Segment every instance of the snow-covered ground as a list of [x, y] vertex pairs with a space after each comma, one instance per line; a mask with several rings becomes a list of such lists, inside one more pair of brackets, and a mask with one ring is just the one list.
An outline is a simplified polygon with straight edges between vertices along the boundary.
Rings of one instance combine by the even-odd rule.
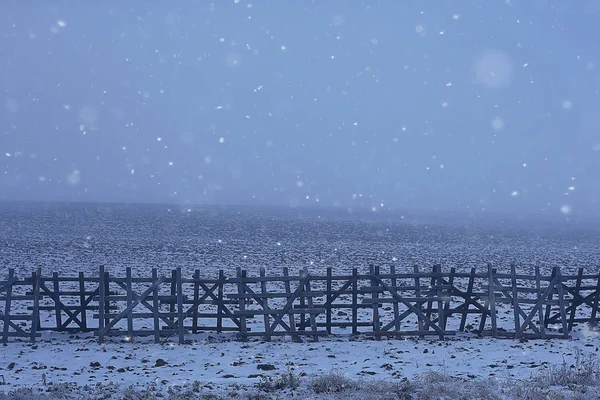
[[333, 338], [314, 343], [292, 343], [288, 340], [237, 342], [222, 336], [218, 338], [205, 336], [185, 345], [126, 342], [100, 345], [91, 337], [70, 337], [50, 333], [38, 344], [12, 343], [0, 351], [0, 391], [34, 388], [34, 392], [52, 392], [61, 387], [61, 383], [74, 383], [79, 387], [98, 388], [97, 383], [107, 385], [101, 392], [114, 383], [119, 390], [130, 388], [142, 391], [150, 387], [157, 392], [166, 394], [186, 390], [202, 394], [253, 391], [271, 377], [275, 380], [290, 373], [302, 380], [331, 375], [366, 382], [385, 381], [398, 384], [431, 372], [456, 379], [464, 386], [471, 382], [486, 382], [489, 378], [514, 384], [543, 374], [561, 365], [572, 371], [587, 360], [596, 360], [598, 341], [596, 334], [576, 334], [573, 340], [535, 340], [522, 342], [465, 336], [442, 342], [412, 339], [380, 341]]
[[526, 379], [543, 369], [562, 364], [575, 365], [590, 355], [598, 354], [598, 334], [578, 334], [571, 340], [542, 340], [520, 341], [479, 338], [468, 335], [441, 342], [421, 339], [409, 339], [376, 341], [363, 339], [355, 340], [339, 337], [314, 342], [294, 343], [288, 340], [239, 342], [222, 337], [198, 337], [197, 341], [184, 345], [178, 345], [172, 342], [157, 344], [142, 341], [98, 344], [93, 337], [72, 338], [66, 335], [49, 334], [38, 343], [11, 343], [0, 351], [0, 381], [6, 384], [0, 390], [7, 390], [17, 387], [43, 386], [63, 382], [74, 382], [80, 385], [115, 382], [124, 387], [132, 385], [142, 388], [153, 382], [166, 389], [199, 381], [202, 387], [225, 388], [233, 383], [251, 385], [259, 382], [262, 376], [277, 376], [291, 370], [300, 376], [325, 374], [333, 371], [351, 378], [384, 379], [399, 380], [405, 377], [411, 379], [424, 372], [434, 371], [468, 379], [495, 377], [501, 379]]
[[[582, 265], [595, 272], [600, 264], [600, 250], [597, 239], [600, 229], [592, 225], [567, 221], [548, 223], [529, 220], [491, 220], [411, 216], [333, 217], [316, 213], [272, 213], [235, 210], [171, 208], [164, 206], [59, 205], [2, 205], [0, 212], [0, 275], [13, 266], [22, 277], [36, 266], [43, 266], [45, 276], [56, 270], [63, 276], [80, 270], [93, 275], [103, 263], [109, 271], [122, 276], [124, 267], [131, 266], [136, 275], [144, 274], [149, 266], [158, 266], [163, 273], [179, 265], [187, 275], [197, 268], [206, 276], [214, 276], [221, 267], [230, 277], [236, 265], [247, 269], [253, 276], [261, 265], [271, 274], [279, 275], [282, 267], [305, 267], [319, 275], [330, 265], [336, 273], [347, 273], [354, 266], [365, 272], [369, 263], [385, 266], [396, 265], [399, 270], [416, 264], [428, 269], [433, 263], [464, 268], [483, 267], [490, 261], [501, 269], [516, 260], [522, 268], [560, 266], [566, 271]], [[99, 382], [116, 382], [122, 387], [133, 385], [141, 388], [152, 382], [165, 390], [197, 381], [202, 387], [225, 388], [234, 384], [255, 384], [265, 376], [277, 376], [292, 371], [300, 376], [312, 376], [333, 371], [353, 378], [402, 380], [431, 370], [470, 380], [479, 378], [524, 379], [551, 365], [575, 365], [588, 356], [597, 354], [598, 334], [581, 325], [576, 327], [572, 340], [497, 340], [465, 334], [442, 341], [410, 338], [378, 341], [341, 335], [314, 342], [293, 343], [287, 338], [265, 342], [255, 339], [248, 342], [235, 341], [232, 336], [189, 335], [190, 344], [155, 344], [143, 337], [127, 342], [117, 337], [100, 346], [92, 335], [71, 336], [48, 332], [35, 344], [13, 340], [0, 351], [0, 391], [72, 381], [82, 385]], [[498, 313], [509, 315], [512, 310], [500, 307]]]
[[540, 265], [544, 266], [587, 267], [600, 265], [600, 252], [598, 246], [599, 224], [562, 220], [541, 222], [534, 219], [508, 219], [442, 215], [426, 216], [404, 213], [360, 215], [287, 209], [189, 208], [185, 206], [88, 204], [0, 203], [0, 273], [10, 266], [29, 271], [41, 265], [45, 272], [73, 273], [78, 270], [97, 273], [99, 264], [105, 265], [107, 270], [122, 274], [126, 265], [138, 271], [156, 266], [167, 272], [176, 267], [183, 267], [185, 276], [198, 267], [204, 276], [215, 276], [218, 269], [232, 271], [239, 266], [254, 274], [263, 265], [269, 273], [280, 274], [282, 267], [296, 268], [306, 266], [315, 273], [324, 272], [324, 267], [332, 267], [335, 273], [346, 273], [354, 266], [366, 272], [369, 263], [383, 266], [393, 264], [399, 269], [416, 265], [426, 268], [438, 263], [445, 267], [484, 268], [489, 261], [498, 267], [509, 266], [512, 260], [523, 266]]

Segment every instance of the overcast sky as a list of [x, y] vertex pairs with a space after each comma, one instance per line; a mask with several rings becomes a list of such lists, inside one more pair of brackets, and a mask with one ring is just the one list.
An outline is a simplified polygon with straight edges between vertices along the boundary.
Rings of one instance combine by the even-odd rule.
[[382, 208], [510, 211], [597, 215], [600, 184], [600, 2], [595, 0], [315, 1], [220, 0], [216, 1], [114, 1], [2, 0], [0, 8], [0, 198], [6, 200], [49, 200], [155, 202], [206, 204], [261, 204]]

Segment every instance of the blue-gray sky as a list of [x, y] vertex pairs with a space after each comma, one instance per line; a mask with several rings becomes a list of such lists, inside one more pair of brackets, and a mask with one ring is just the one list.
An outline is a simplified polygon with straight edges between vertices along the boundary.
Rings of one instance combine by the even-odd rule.
[[598, 0], [301, 1], [229, 0], [211, 1], [113, 1], [3, 0], [0, 6], [0, 198], [7, 200], [45, 200], [155, 202], [209, 204], [258, 204], [384, 208], [545, 212], [551, 214], [596, 214], [600, 189], [600, 4]]

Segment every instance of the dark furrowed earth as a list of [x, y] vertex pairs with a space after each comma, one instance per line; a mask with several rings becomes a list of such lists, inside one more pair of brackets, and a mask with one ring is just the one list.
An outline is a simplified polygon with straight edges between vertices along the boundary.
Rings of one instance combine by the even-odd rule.
[[41, 265], [46, 274], [54, 271], [74, 273], [78, 271], [95, 272], [101, 264], [115, 273], [129, 266], [142, 275], [145, 268], [158, 267], [163, 270], [181, 267], [187, 272], [199, 268], [204, 276], [213, 276], [219, 268], [230, 274], [239, 266], [253, 272], [263, 265], [269, 274], [281, 274], [281, 267], [299, 268], [305, 266], [316, 273], [323, 272], [326, 267], [331, 267], [337, 272], [349, 272], [353, 266], [364, 272], [370, 264], [384, 266], [395, 265], [397, 269], [417, 265], [427, 268], [439, 263], [445, 268], [483, 268], [489, 262], [502, 269], [514, 261], [523, 268], [559, 266], [566, 269], [584, 267], [596, 270], [600, 263], [600, 226], [592, 222], [569, 220], [565, 218], [546, 219], [441, 213], [350, 213], [346, 210], [230, 207], [63, 203], [0, 203], [0, 267], [3, 273], [12, 267], [24, 272]]

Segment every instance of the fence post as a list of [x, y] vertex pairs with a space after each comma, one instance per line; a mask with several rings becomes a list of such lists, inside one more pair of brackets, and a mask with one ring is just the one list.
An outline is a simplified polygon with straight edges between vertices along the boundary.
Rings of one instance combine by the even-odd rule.
[[[401, 326], [399, 316], [400, 316], [399, 311], [399, 302], [394, 300], [393, 304], [394, 324], [394, 328], [396, 332], [400, 332], [401, 328]], [[395, 265], [391, 265], [390, 268], [390, 273], [393, 277], [392, 276], [391, 282], [393, 289], [393, 290], [397, 290], [397, 285], [396, 272]]]
[[[198, 309], [200, 305], [198, 304], [199, 296], [199, 289], [200, 271], [195, 268], [193, 278], [194, 282], [193, 289], [193, 304], [195, 305], [192, 311], [192, 333], [196, 334], [198, 330]], [[216, 331], [219, 332], [219, 330]]]
[[[448, 296], [444, 306], [444, 319], [442, 329], [446, 330], [447, 326], [447, 322], [448, 318], [452, 316], [455, 313], [451, 309], [451, 303], [453, 299], [454, 282], [456, 271], [456, 267], [451, 267], [448, 282], [449, 287], [446, 293]], [[443, 279], [440, 280], [443, 282]]]
[[[433, 291], [433, 287], [436, 283], [435, 272], [436, 274], [437, 268], [437, 264], [436, 264], [432, 266], [431, 270], [431, 274], [430, 285], [428, 289], [427, 294], [430, 295]], [[426, 295], [428, 298], [425, 314], [426, 318], [430, 320], [432, 315], [433, 309], [433, 300], [431, 300], [431, 298]], [[429, 324], [425, 324], [424, 328], [427, 332], [430, 328]], [[439, 320], [439, 315], [438, 318]]]
[[495, 273], [491, 263], [487, 263], [488, 273], [488, 295], [490, 307], [490, 314], [492, 329], [491, 333], [492, 337], [497, 338], [497, 327], [496, 312], [495, 289], [494, 277]]
[[[419, 278], [420, 269], [418, 265], [413, 265], [413, 271], [415, 274], [414, 282], [415, 284], [415, 294], [416, 298], [420, 299], [421, 295], [420, 276]], [[424, 323], [422, 319], [419, 315], [416, 315], [418, 324], [418, 328], [419, 332], [423, 332], [425, 330]], [[422, 304], [420, 301], [415, 304], [415, 308], [422, 312]], [[422, 338], [425, 336], [421, 335], [420, 337]], [[428, 325], [425, 326], [428, 328]]]
[[[308, 308], [312, 311], [314, 307], [313, 297], [311, 291], [312, 291], [310, 281], [310, 275], [307, 267], [305, 266], [302, 271], [300, 275], [300, 281], [306, 276], [306, 282], [304, 285], [304, 289], [308, 294], [308, 298], [307, 300], [308, 304]], [[318, 330], [317, 326], [316, 317], [316, 313], [310, 313], [309, 316], [311, 328], [314, 333]], [[313, 339], [315, 342], [319, 341], [319, 336], [314, 334]]]
[[[543, 307], [540, 307], [538, 313], [540, 333], [540, 338], [545, 340], [545, 330], [546, 324], [544, 318], [544, 312]], [[536, 286], [537, 296], [538, 300], [541, 297], [543, 292], [541, 288], [541, 277], [539, 265], [535, 265], [535, 270]]]
[[[548, 326], [548, 320], [550, 319], [551, 309], [552, 307], [550, 303], [546, 305], [544, 322], [546, 329]], [[556, 269], [552, 267], [552, 271], [550, 277], [550, 281], [551, 283], [554, 278], [556, 273]], [[552, 300], [553, 296], [553, 295], [552, 291], [547, 297], [548, 300]]]
[[31, 329], [30, 338], [31, 342], [35, 342], [35, 340], [40, 321], [39, 308], [40, 287], [41, 283], [41, 274], [42, 268], [38, 267], [36, 272], [34, 272], [33, 289], [33, 297], [33, 316], [31, 324]]
[[15, 277], [14, 274], [14, 268], [10, 268], [8, 276], [8, 285], [6, 288], [6, 296], [4, 312], [3, 331], [3, 342], [5, 345], [8, 341], [10, 320], [10, 314], [12, 297], [13, 281]]
[[[160, 330], [161, 330], [159, 318], [159, 307], [160, 307], [158, 298], [159, 294], [158, 285], [153, 292], [153, 323], [154, 337], [155, 343], [160, 343]], [[158, 273], [157, 268], [153, 267], [152, 270], [152, 285], [154, 285], [158, 279]]]
[[98, 340], [101, 345], [104, 339], [102, 332], [105, 325], [105, 315], [108, 310], [105, 310], [105, 306], [106, 304], [105, 299], [106, 295], [105, 290], [106, 292], [105, 280], [106, 278], [104, 265], [100, 265], [99, 270], [99, 305]]
[[[126, 267], [126, 302], [128, 308], [133, 302], [132, 273], [131, 267]], [[133, 309], [127, 316], [127, 326], [128, 334], [131, 340], [133, 340]]]
[[[379, 304], [377, 301], [379, 297], [379, 292], [376, 290], [380, 287], [376, 279], [374, 279], [374, 276], [379, 276], [379, 266], [373, 266], [371, 263], [369, 266], [369, 270], [371, 277], [371, 297], [373, 301], [372, 305], [373, 331], [378, 333], [380, 330], [379, 308]], [[381, 336], [376, 334], [376, 340], [381, 340]]]
[[520, 325], [520, 312], [519, 314], [520, 308], [518, 298], [517, 282], [516, 273], [516, 266], [514, 262], [511, 265], [511, 282], [512, 288], [513, 306], [514, 320], [515, 328], [515, 332], [519, 331]]
[[178, 328], [179, 344], [185, 344], [184, 329], [184, 321], [183, 298], [183, 291], [182, 278], [181, 267], [177, 267], [175, 271], [176, 275], [177, 304], [178, 324]]
[[[578, 306], [584, 302], [575, 299], [575, 296], [572, 296], [571, 312], [569, 318], [568, 330], [571, 331], [574, 325], [575, 315], [576, 317], [576, 311]], [[579, 268], [575, 288], [575, 292], [579, 295], [581, 290], [582, 276], [584, 272], [584, 268]]]
[[57, 331], [62, 331], [62, 319], [60, 303], [60, 292], [59, 277], [58, 272], [53, 272], [52, 276], [53, 278], [53, 285], [55, 308], [54, 306], [55, 312], [55, 319], [56, 323]]
[[[245, 271], [242, 271], [240, 267], [236, 267], [236, 275], [238, 279], [238, 294], [243, 295], [245, 291], [244, 283]], [[248, 335], [247, 334], [247, 329], [246, 316], [241, 313], [240, 318], [240, 339], [243, 341], [247, 340]], [[239, 298], [238, 305], [239, 309], [242, 313], [245, 311], [245, 307], [246, 299], [242, 296]]]
[[[171, 269], [170, 294], [171, 298], [176, 298], [177, 292], [177, 284], [176, 271], [174, 268], [172, 271]], [[177, 306], [176, 302], [171, 301], [169, 304], [169, 313], [172, 315], [176, 314], [176, 308]], [[175, 317], [173, 316], [172, 317], [168, 317], [174, 325], [175, 322]]]
[[[293, 306], [289, 308], [288, 317], [290, 328], [292, 341], [297, 343], [302, 341], [297, 333], [296, 327], [295, 316], [293, 310]], [[284, 285], [286, 293], [286, 297], [288, 297], [292, 294], [290, 281], [289, 276], [289, 271], [288, 267], [283, 267], [283, 276], [285, 280]]]
[[355, 266], [352, 269], [352, 280], [353, 278], [352, 287], [352, 335], [359, 335], [358, 326], [358, 270]]
[[594, 295], [593, 305], [592, 309], [591, 318], [589, 323], [590, 327], [596, 327], [597, 325], [597, 312], [598, 308], [600, 305], [600, 270], [596, 278], [596, 285]]
[[327, 278], [326, 283], [326, 297], [325, 301], [326, 307], [326, 331], [330, 336], [332, 332], [332, 309], [331, 305], [332, 299], [332, 267], [327, 267], [326, 274]]
[[224, 301], [224, 287], [226, 279], [224, 272], [221, 268], [219, 271], [219, 281], [217, 291], [218, 289], [217, 297], [218, 301], [217, 310], [217, 333], [221, 333], [223, 329], [223, 322], [224, 306], [225, 308]]
[[[444, 307], [444, 303], [441, 297], [442, 292], [443, 292], [440, 288], [442, 282], [441, 275], [441, 265], [437, 264], [438, 265], [434, 265], [434, 277], [435, 281], [434, 285], [436, 286], [434, 292], [438, 298], [437, 305], [438, 321], [438, 325], [442, 331], [444, 330], [445, 320]], [[439, 336], [440, 340], [444, 340], [445, 336], [444, 333], [440, 333]]]
[[86, 302], [85, 281], [85, 277], [84, 272], [79, 272], [78, 275], [80, 296], [81, 313], [80, 311], [81, 319], [80, 317], [81, 323], [81, 327], [83, 331], [87, 331], [87, 323]]

